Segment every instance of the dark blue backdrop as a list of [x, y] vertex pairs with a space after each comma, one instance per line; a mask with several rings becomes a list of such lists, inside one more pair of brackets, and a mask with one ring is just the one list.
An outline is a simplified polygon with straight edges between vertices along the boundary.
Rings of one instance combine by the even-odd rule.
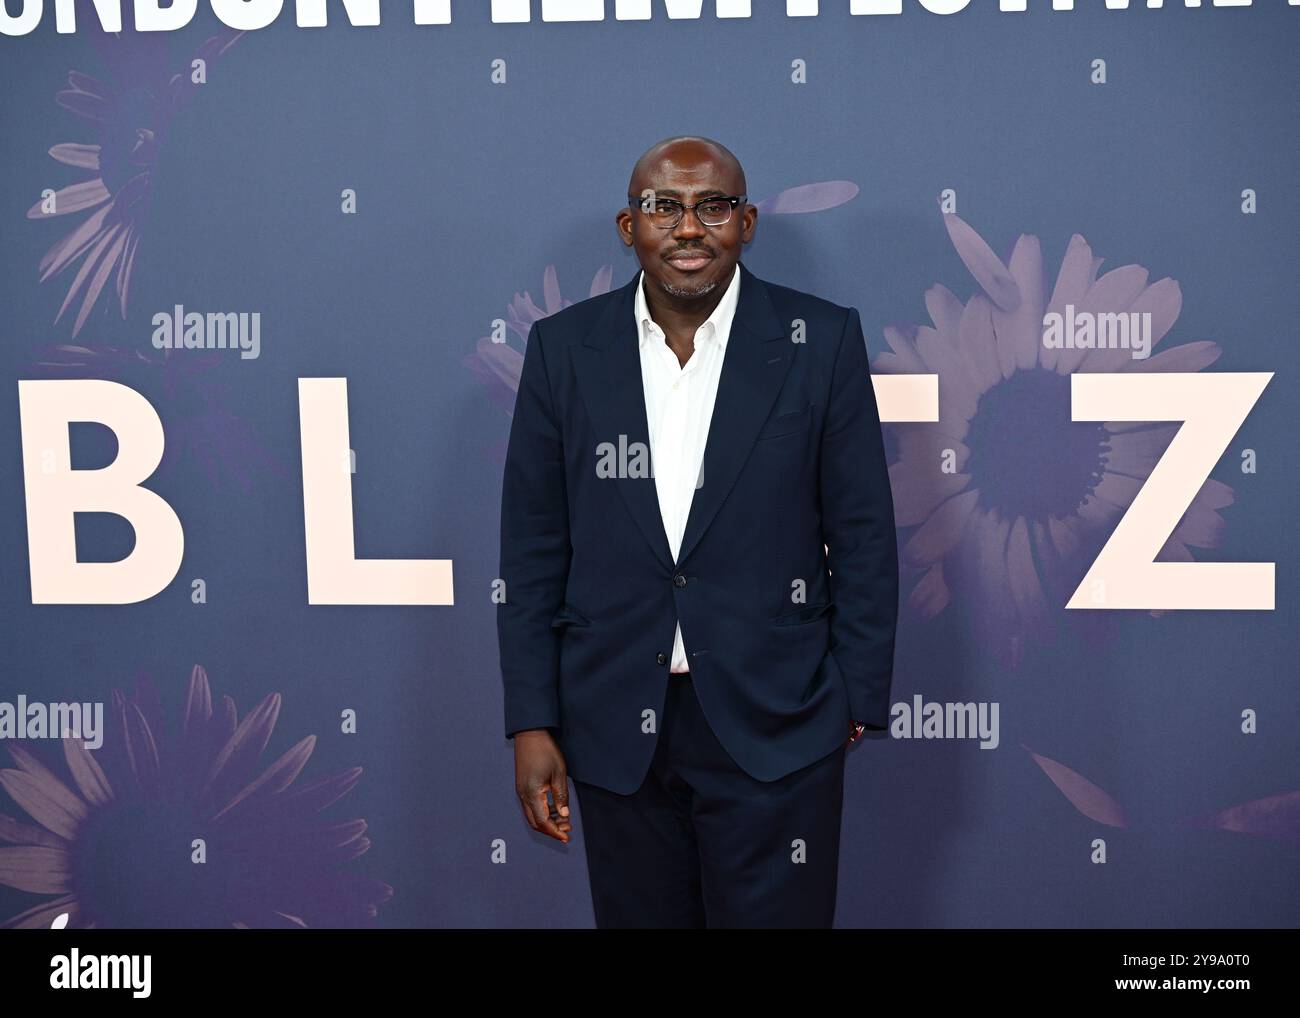
[[[502, 318], [518, 351], [530, 318], [627, 280], [637, 267], [613, 227], [634, 158], [662, 136], [693, 132], [719, 138], [740, 157], [761, 216], [744, 261], [759, 276], [859, 307], [873, 361], [886, 351], [885, 326], [931, 326], [925, 294], [939, 283], [964, 303], [981, 289], [951, 241], [935, 199], [953, 188], [959, 215], [1004, 259], [1022, 232], [1039, 238], [1049, 293], [1073, 234], [1110, 268], [1132, 264], [1177, 281], [1182, 305], [1160, 349], [1205, 339], [1218, 345], [1212, 370], [1277, 373], [1213, 475], [1235, 493], [1196, 559], [1277, 562], [1276, 612], [1066, 612], [1060, 597], [1032, 618], [998, 611], [987, 578], [949, 579], [945, 610], [910, 596], [901, 621], [894, 700], [998, 701], [1002, 730], [997, 750], [958, 741], [868, 740], [849, 755], [838, 926], [1290, 926], [1300, 906], [1294, 545], [1297, 286], [1296, 10], [1276, 1], [1251, 8], [999, 12], [988, 2], [945, 18], [909, 5], [900, 17], [851, 17], [835, 2], [817, 18], [789, 19], [769, 3], [744, 20], [668, 22], [659, 3], [650, 23], [492, 25], [479, 5], [456, 4], [453, 26], [416, 28], [399, 4], [378, 28], [350, 28], [334, 4], [328, 29], [297, 29], [289, 18], [243, 37], [208, 65], [208, 80], [164, 123], [143, 84], [168, 80], [220, 26], [207, 14], [176, 36], [105, 41], [88, 31], [0, 40], [3, 361], [0, 562], [4, 641], [0, 696], [102, 700], [148, 676], [167, 711], [178, 712], [195, 663], [244, 716], [271, 692], [284, 697], [263, 766], [311, 733], [319, 739], [298, 784], [358, 765], [364, 772], [329, 816], [366, 819], [369, 851], [338, 866], [392, 886], [374, 921], [385, 926], [586, 926], [592, 921], [581, 839], [564, 848], [527, 831], [514, 794], [512, 746], [503, 739], [493, 604], [501, 459], [509, 424], [508, 366], [478, 344]], [[149, 481], [185, 523], [185, 558], [175, 582], [147, 602], [116, 607], [31, 605], [16, 381], [59, 373], [124, 380], [156, 406], [177, 455]], [[296, 379], [347, 377], [358, 557], [454, 559], [454, 607], [344, 607], [307, 605]], [[50, 158], [50, 147], [100, 142], [121, 187], [133, 148], [151, 168], [124, 316], [112, 279], [73, 335], [86, 284], [56, 323], [79, 265], [39, 282], [41, 257], [87, 217], [28, 218], [42, 193], [95, 175]], [[193, 310], [261, 312], [261, 356], [177, 354], [165, 364], [150, 344], [152, 315], [180, 303]], [[96, 850], [143, 923], [167, 921], [178, 887], [160, 885], [138, 858], [190, 849], [161, 811]], [[992, 434], [1005, 479], [1044, 427], [1041, 404], [1013, 394]], [[118, 85], [99, 124], [54, 101], [72, 69]], [[133, 544], [125, 522], [97, 515], [77, 521], [82, 559], [120, 559]], [[115, 444], [100, 428], [74, 428], [74, 466], [105, 464]], [[1004, 502], [1071, 479], [1035, 466], [1005, 485]], [[0, 885], [0, 919], [49, 898]], [[1199, 823], [1222, 810], [1278, 796], [1234, 822]], [[0, 813], [31, 823], [22, 805], [0, 791]], [[287, 838], [262, 847], [291, 861], [303, 847]], [[888, 429], [891, 454], [904, 463], [903, 426]], [[1241, 734], [1244, 709], [1258, 711], [1259, 734]], [[1237, 466], [1244, 448], [1257, 450], [1258, 474]], [[191, 603], [193, 578], [207, 581], [208, 603]], [[357, 711], [358, 734], [340, 732], [343, 710]], [[340, 213], [343, 189], [356, 190], [357, 214]], [[362, 895], [321, 878], [320, 895]], [[795, 59], [807, 61], [808, 84], [790, 82]], [[1258, 193], [1258, 214], [1241, 214], [1246, 188]], [[51, 353], [51, 343], [87, 346], [93, 354]], [[1107, 84], [1090, 80], [1095, 59], [1106, 61]], [[1106, 864], [1091, 861], [1095, 838], [1107, 842]]]

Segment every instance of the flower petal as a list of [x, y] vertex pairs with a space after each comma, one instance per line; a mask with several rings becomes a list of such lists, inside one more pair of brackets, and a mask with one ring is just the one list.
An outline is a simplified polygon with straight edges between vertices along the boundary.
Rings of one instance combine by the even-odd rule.
[[358, 782], [363, 772], [361, 767], [353, 767], [301, 787], [281, 799], [280, 806], [285, 812], [294, 815], [305, 815], [323, 810], [346, 795]]
[[1027, 525], [1023, 516], [1018, 516], [1011, 528], [1007, 546], [1007, 564], [1011, 591], [1021, 622], [1031, 622], [1041, 619], [1047, 612], [1047, 602], [1039, 581], [1038, 570], [1031, 552]]
[[1020, 305], [1013, 311], [1007, 312], [995, 307], [991, 313], [998, 350], [999, 362], [1004, 378], [1009, 378], [1014, 371], [1033, 369], [1038, 363], [1043, 324], [1044, 292], [1045, 288], [1041, 249], [1037, 237], [1023, 233], [1017, 240], [1009, 262], [1009, 270], [1021, 296]]
[[31, 893], [68, 893], [71, 889], [71, 858], [65, 849], [39, 846], [0, 847], [0, 884]]
[[964, 307], [960, 299], [942, 284], [936, 283], [924, 292], [924, 300], [935, 330], [941, 333], [946, 332], [955, 336], [959, 331]]
[[24, 824], [8, 816], [0, 814], [0, 842], [23, 845], [34, 845], [55, 848], [66, 846], [67, 842], [45, 829]]
[[124, 319], [127, 314], [127, 307], [136, 253], [141, 235], [141, 231], [132, 226], [128, 230], [128, 240], [127, 245], [120, 260], [116, 285], [119, 301], [120, 313]]
[[130, 701], [122, 701], [119, 710], [119, 717], [125, 734], [126, 746], [131, 769], [140, 788], [148, 790], [157, 788], [160, 766], [157, 746], [149, 725], [138, 705]]
[[330, 865], [341, 865], [362, 855], [369, 850], [372, 844], [371, 839], [363, 836], [346, 844], [328, 850], [322, 855]]
[[946, 607], [950, 600], [950, 591], [944, 579], [942, 561], [929, 568], [910, 593], [908, 600], [909, 607], [925, 619], [933, 618]]
[[786, 189], [755, 203], [755, 207], [763, 214], [797, 214], [817, 212], [843, 205], [858, 195], [859, 185], [847, 180], [831, 180], [799, 185]]
[[212, 716], [212, 698], [206, 670], [200, 665], [194, 664], [189, 682], [183, 714], [182, 731], [186, 741], [201, 739], [205, 733]]
[[951, 428], [954, 422], [969, 422], [974, 414], [982, 389], [965, 362], [959, 355], [955, 347], [956, 335], [938, 332], [928, 327], [920, 327], [917, 332], [917, 349], [930, 371], [940, 375], [939, 387], [940, 421]]
[[77, 815], [83, 815], [87, 812], [85, 804], [66, 783], [43, 763], [31, 752], [15, 743], [9, 746], [11, 755], [20, 769], [37, 781], [49, 797], [70, 813]]
[[613, 268], [612, 264], [606, 264], [599, 269], [593, 277], [588, 296], [593, 297], [607, 293], [610, 289]]
[[1118, 802], [1102, 789], [1070, 768], [1054, 760], [1036, 753], [1022, 744], [1031, 757], [1077, 810], [1085, 816], [1099, 823], [1112, 827], [1125, 828], [1129, 826], [1127, 815]]
[[1220, 509], [1232, 504], [1235, 498], [1233, 489], [1228, 485], [1210, 477], [1205, 481], [1197, 495], [1195, 501], [1200, 503], [1209, 508]]
[[55, 159], [67, 165], [90, 170], [98, 174], [100, 167], [100, 157], [101, 147], [95, 144], [61, 143], [53, 146], [49, 149], [49, 155]]
[[1140, 478], [1148, 477], [1157, 463], [1164, 454], [1178, 429], [1178, 425], [1167, 425], [1140, 430], [1111, 434], [1107, 438], [1107, 449], [1103, 456], [1103, 463], [1107, 470]]
[[1300, 841], [1300, 791], [1293, 791], [1249, 801], [1220, 811], [1203, 822], [1205, 826], [1217, 827], [1229, 831]]
[[920, 524], [927, 520], [932, 512], [946, 500], [964, 490], [971, 480], [971, 475], [963, 473], [949, 474], [939, 470], [938, 456], [930, 467], [918, 466], [915, 462], [899, 461], [888, 468], [894, 504], [896, 524], [903, 527]]
[[67, 236], [51, 247], [38, 264], [40, 275], [38, 281], [43, 282], [59, 272], [100, 239], [108, 215], [112, 208], [111, 203], [102, 207], [89, 217]]
[[223, 694], [220, 705], [215, 706], [209, 732], [209, 737], [213, 744], [212, 753], [213, 757], [233, 736], [237, 728], [238, 717], [236, 707], [232, 698], [228, 695]]
[[[1128, 310], [1133, 313], [1151, 313], [1151, 349], [1155, 348], [1172, 327], [1181, 310], [1181, 290], [1178, 283], [1170, 277], [1164, 277], [1146, 288], [1130, 305]], [[1130, 351], [1108, 349], [1090, 351], [1079, 366], [1080, 371], [1098, 371], [1119, 370], [1134, 362]]]
[[55, 95], [55, 101], [77, 116], [101, 126], [106, 126], [113, 111], [111, 105], [101, 97], [73, 89], [58, 91]]
[[356, 786], [363, 772], [361, 767], [353, 767], [300, 786], [278, 796], [251, 804], [240, 819], [241, 825], [248, 826], [263, 823], [277, 824], [298, 822], [314, 816], [342, 798]]
[[124, 238], [126, 227], [124, 223], [116, 222], [106, 227], [88, 252], [69, 287], [68, 292], [55, 317], [55, 322], [59, 321], [67, 310], [76, 299], [86, 293], [94, 278], [97, 269], [101, 267], [103, 262], [117, 246], [118, 241]]
[[[1109, 501], [1097, 498], [1094, 494], [1089, 493], [1075, 510], [1075, 516], [1087, 524], [1090, 529], [1100, 529], [1107, 528], [1121, 514], [1122, 510]], [[1116, 478], [1120, 475], [1109, 475]]]
[[492, 341], [490, 337], [481, 337], [476, 344], [476, 351], [479, 359], [495, 376], [513, 392], [517, 392], [519, 387], [523, 361], [523, 354], [507, 343], [497, 343]]
[[[1073, 234], [1062, 262], [1051, 297], [1048, 302], [1046, 312], [1064, 315], [1066, 304], [1079, 304], [1092, 282], [1092, 252], [1085, 239], [1080, 234]], [[1056, 370], [1061, 351], [1053, 348], [1041, 347], [1040, 362], [1045, 369]]]
[[1127, 508], [1141, 489], [1143, 483], [1141, 479], [1129, 477], [1122, 474], [1105, 472], [1093, 492], [1098, 498], [1120, 509]]
[[1062, 519], [1049, 515], [1048, 524], [1048, 529], [1052, 542], [1062, 562], [1068, 562], [1078, 551], [1081, 545], [1081, 536], [1079, 532], [1079, 519], [1073, 516]]
[[1165, 349], [1152, 357], [1140, 360], [1128, 359], [1120, 370], [1144, 372], [1192, 372], [1199, 371], [1215, 362], [1222, 353], [1222, 348], [1214, 341], [1194, 341]]
[[[884, 337], [893, 354], [897, 358], [899, 366], [895, 370], [899, 373], [927, 373], [926, 365], [916, 350], [913, 340], [916, 330], [912, 328], [905, 330], [895, 325], [887, 325], [883, 331]], [[882, 358], [890, 355], [882, 354]]]
[[[73, 327], [73, 336], [79, 334], [114, 269], [117, 268], [128, 238], [128, 228], [126, 223], [114, 228], [114, 239], [105, 251], [93, 275], [89, 278], [81, 308]], [[83, 273], [95, 256], [93, 252], [82, 267]], [[74, 291], [82, 276], [80, 272], [73, 284]]]
[[43, 827], [68, 841], [74, 840], [77, 830], [88, 814], [85, 804], [60, 782], [49, 782], [23, 771], [0, 769], [0, 784], [15, 802]]
[[278, 692], [268, 696], [239, 724], [234, 733], [217, 754], [200, 795], [201, 799], [218, 801], [242, 785], [251, 773], [259, 756], [267, 744], [277, 719], [281, 704], [281, 697]]
[[[282, 858], [317, 856], [322, 853], [352, 845], [364, 835], [368, 826], [364, 818], [326, 824], [317, 823], [307, 826], [297, 823], [273, 826], [270, 831], [274, 837], [278, 852]], [[236, 850], [242, 850], [245, 846], [266, 840], [267, 828], [259, 829], [241, 825], [236, 833], [232, 834], [229, 844]]]
[[966, 306], [959, 326], [959, 346], [981, 393], [987, 391], [1003, 380], [992, 320], [992, 305], [981, 295], [976, 295]]
[[66, 761], [73, 778], [83, 798], [92, 806], [103, 806], [111, 802], [114, 797], [111, 785], [102, 768], [81, 739], [64, 738], [62, 742]]
[[291, 785], [308, 761], [316, 744], [316, 737], [312, 735], [302, 739], [270, 766], [254, 781], [237, 794], [225, 807], [212, 817], [214, 823], [244, 802], [258, 797], [274, 795]]
[[933, 511], [917, 531], [904, 545], [903, 558], [909, 565], [927, 565], [938, 562], [957, 546], [965, 533], [967, 522], [978, 501], [979, 490], [972, 488], [950, 498]]
[[994, 620], [994, 635], [1010, 632], [1014, 628], [1015, 616], [1006, 549], [1011, 524], [995, 509], [985, 512], [976, 510], [970, 518], [971, 539], [965, 543], [974, 560], [980, 593], [980, 608]]
[[1216, 548], [1221, 546], [1226, 529], [1226, 522], [1218, 512], [1203, 506], [1194, 504], [1188, 509], [1172, 534], [1185, 544], [1201, 548]]
[[543, 281], [543, 295], [548, 314], [553, 314], [562, 309], [562, 299], [556, 271], [554, 264], [548, 264], [544, 272]]
[[[1128, 314], [1132, 304], [1145, 289], [1148, 277], [1148, 271], [1140, 265], [1127, 265], [1112, 270], [1093, 283], [1075, 308], [1075, 314], [1086, 313], [1095, 315], [1116, 314]], [[1076, 372], [1097, 348], [1066, 348], [1058, 351], [1056, 370], [1063, 374]], [[1117, 352], [1132, 361], [1131, 350], [1106, 347], [1107, 352]]]
[[57, 190], [54, 195], [54, 211], [46, 212], [43, 207], [46, 199], [42, 199], [31, 206], [25, 214], [28, 219], [47, 219], [83, 211], [110, 201], [112, 194], [101, 178], [95, 177]]
[[80, 912], [79, 906], [75, 895], [68, 894], [55, 899], [48, 899], [17, 915], [0, 924], [0, 929], [50, 929], [55, 920], [65, 912], [70, 916], [67, 925], [75, 928]]
[[76, 90], [95, 97], [106, 100], [113, 98], [118, 94], [112, 85], [93, 76], [74, 69], [69, 71], [68, 77], [69, 83]]
[[1021, 297], [1017, 284], [1002, 262], [978, 233], [954, 213], [943, 213], [943, 220], [951, 241], [957, 253], [980, 286], [997, 307], [1008, 312], [1016, 310], [1020, 305]]

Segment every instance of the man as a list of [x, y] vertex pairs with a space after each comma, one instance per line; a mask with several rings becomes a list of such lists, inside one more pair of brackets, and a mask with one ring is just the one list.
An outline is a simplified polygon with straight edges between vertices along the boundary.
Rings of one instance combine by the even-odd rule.
[[891, 491], [858, 311], [757, 278], [738, 260], [757, 223], [741, 165], [725, 147], [707, 139], [680, 136], [658, 143], [637, 161], [616, 227], [642, 268], [626, 285], [534, 323], [527, 342], [503, 479], [500, 555], [506, 597], [497, 610], [507, 736], [514, 739], [517, 791], [530, 827], [566, 843], [572, 830], [566, 782], [571, 775], [578, 798], [598, 927], [830, 926], [834, 915], [845, 749], [865, 728], [887, 728], [898, 593], [898, 568]]

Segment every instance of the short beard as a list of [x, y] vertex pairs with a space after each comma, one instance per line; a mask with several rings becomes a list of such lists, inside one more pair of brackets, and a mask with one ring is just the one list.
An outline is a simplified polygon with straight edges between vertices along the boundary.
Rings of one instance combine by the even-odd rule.
[[700, 297], [712, 291], [718, 285], [716, 279], [695, 288], [678, 286], [665, 281], [661, 284], [663, 289], [674, 296], [681, 298], [687, 298]]

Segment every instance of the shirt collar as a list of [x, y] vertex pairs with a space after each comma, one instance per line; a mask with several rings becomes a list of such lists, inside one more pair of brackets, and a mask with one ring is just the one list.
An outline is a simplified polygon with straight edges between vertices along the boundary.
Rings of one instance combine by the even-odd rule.
[[[721, 349], [725, 349], [738, 303], [741, 272], [738, 262], [726, 291], [705, 324], [712, 327], [704, 330], [703, 336], [716, 339]], [[642, 346], [653, 336], [658, 339], [662, 334], [660, 327], [653, 321], [644, 294], [645, 273], [643, 269], [637, 280], [634, 312], [638, 330], [639, 341]]]

